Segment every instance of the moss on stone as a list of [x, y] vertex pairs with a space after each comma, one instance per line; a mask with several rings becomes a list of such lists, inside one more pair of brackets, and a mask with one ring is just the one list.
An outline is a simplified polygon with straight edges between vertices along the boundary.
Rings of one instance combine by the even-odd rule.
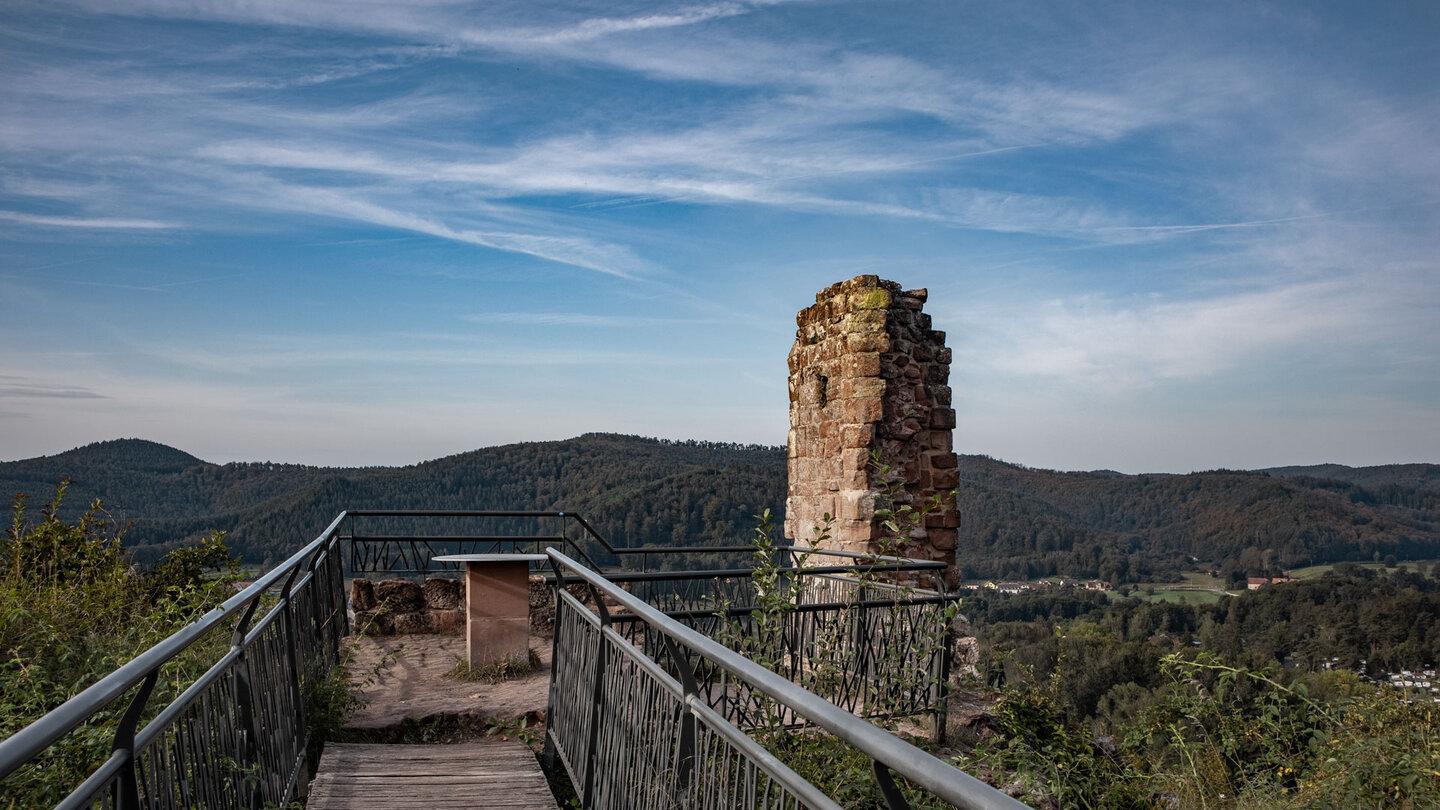
[[891, 293], [884, 289], [877, 288], [858, 293], [852, 300], [852, 308], [856, 310], [877, 310], [889, 307], [892, 301]]

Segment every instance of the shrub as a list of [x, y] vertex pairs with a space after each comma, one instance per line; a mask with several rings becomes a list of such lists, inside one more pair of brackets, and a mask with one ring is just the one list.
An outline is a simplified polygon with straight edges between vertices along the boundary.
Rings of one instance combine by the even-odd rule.
[[[230, 593], [239, 562], [230, 556], [223, 534], [212, 534], [196, 548], [178, 548], [149, 573], [130, 566], [121, 547], [121, 535], [97, 500], [72, 526], [57, 517], [69, 481], [59, 484], [54, 498], [41, 508], [39, 520], [31, 519], [24, 495], [14, 498], [11, 524], [0, 547], [0, 681], [5, 685], [0, 701], [0, 737], [10, 736], [220, 603]], [[49, 806], [58, 802], [107, 757], [114, 726], [126, 707], [123, 699], [103, 708], [86, 724], [53, 745], [36, 760], [5, 779], [0, 789], [9, 807]], [[229, 641], [224, 633], [213, 633], [165, 667], [148, 704], [152, 715], [212, 663]]]

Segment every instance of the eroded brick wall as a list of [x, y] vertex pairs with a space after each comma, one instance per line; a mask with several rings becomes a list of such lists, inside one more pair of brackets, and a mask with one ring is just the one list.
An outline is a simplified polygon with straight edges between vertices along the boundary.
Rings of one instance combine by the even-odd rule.
[[[955, 420], [948, 383], [950, 356], [943, 332], [932, 330], [929, 316], [922, 312], [927, 290], [904, 290], [897, 284], [869, 274], [833, 285], [817, 293], [815, 304], [797, 313], [797, 338], [789, 356], [790, 431], [788, 438], [789, 489], [784, 534], [798, 543], [811, 544], [826, 512], [836, 517], [829, 546], [858, 551], [873, 550], [882, 530], [875, 516], [876, 496], [884, 486], [870, 460], [873, 452], [904, 482], [901, 497], [917, 506], [933, 494], [953, 492], [958, 481], [951, 436]], [[958, 517], [953, 505], [934, 514], [913, 532], [903, 549], [907, 555], [942, 560], [953, 566]]]

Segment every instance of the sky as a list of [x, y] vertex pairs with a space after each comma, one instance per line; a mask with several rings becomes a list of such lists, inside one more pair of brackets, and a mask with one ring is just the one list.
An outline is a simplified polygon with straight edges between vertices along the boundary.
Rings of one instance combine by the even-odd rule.
[[266, 460], [342, 466], [407, 464], [486, 446], [599, 432], [782, 445], [788, 428], [786, 365], [797, 313], [826, 285], [866, 273], [930, 291], [926, 308], [952, 348], [956, 449], [1042, 468], [1165, 472], [1322, 463], [1440, 463], [1440, 3], [801, 1], [650, 2], [182, 0], [6, 0], [0, 21], [0, 460], [22, 459], [122, 436], [162, 441], [214, 462]]

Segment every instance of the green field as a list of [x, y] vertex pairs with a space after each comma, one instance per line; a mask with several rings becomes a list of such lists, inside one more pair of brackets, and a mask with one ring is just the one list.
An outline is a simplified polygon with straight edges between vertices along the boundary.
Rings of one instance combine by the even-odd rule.
[[[1323, 564], [1290, 570], [1290, 576], [1301, 579], [1308, 579], [1322, 576], [1333, 569], [1336, 564]], [[1414, 572], [1422, 568], [1424, 572], [1428, 574], [1438, 560], [1432, 559], [1424, 560], [1409, 560], [1401, 561], [1400, 564], [1406, 566], [1410, 571]], [[1359, 567], [1387, 574], [1393, 574], [1397, 568], [1390, 568], [1381, 563], [1367, 562], [1365, 563], [1356, 563]]]
[[[1141, 583], [1130, 593], [1128, 597], [1154, 602], [1166, 602], [1184, 604], [1214, 604], [1226, 597], [1215, 591], [1193, 587], [1179, 586], [1172, 583]], [[1112, 600], [1125, 598], [1117, 592], [1109, 592]], [[1153, 588], [1153, 594], [1145, 592], [1147, 587]]]

